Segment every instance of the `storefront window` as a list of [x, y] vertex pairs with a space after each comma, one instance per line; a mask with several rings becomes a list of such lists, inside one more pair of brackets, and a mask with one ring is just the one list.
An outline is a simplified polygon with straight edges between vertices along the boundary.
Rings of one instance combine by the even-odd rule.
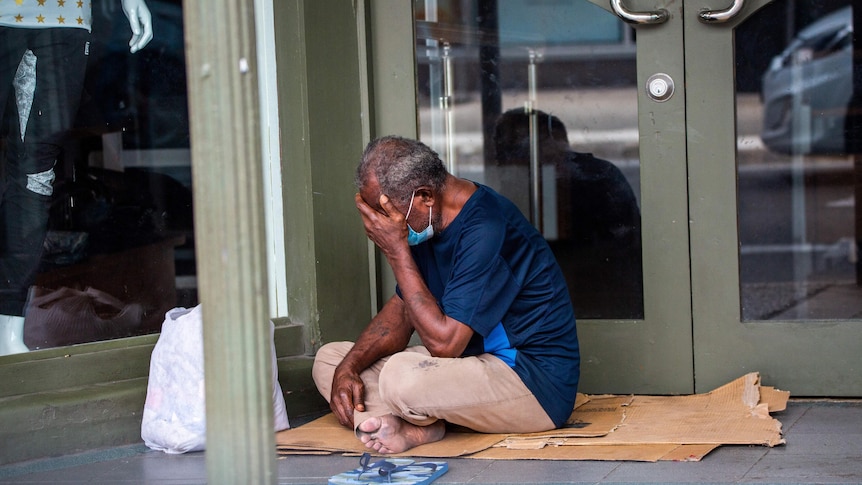
[[[158, 332], [166, 311], [177, 306], [197, 305], [193, 228], [190, 149], [181, 0], [69, 2], [0, 2], [0, 40], [2, 187], [0, 194], [0, 286], [0, 355]], [[132, 13], [123, 12], [123, 5], [135, 7]], [[134, 35], [131, 26], [140, 31], [143, 39]]]

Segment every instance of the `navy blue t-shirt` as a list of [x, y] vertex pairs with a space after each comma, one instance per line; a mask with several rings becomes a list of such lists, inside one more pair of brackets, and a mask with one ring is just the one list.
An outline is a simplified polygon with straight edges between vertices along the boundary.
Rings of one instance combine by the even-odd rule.
[[429, 289], [446, 315], [471, 327], [475, 333], [462, 356], [492, 353], [512, 367], [558, 427], [564, 424], [573, 410], [579, 378], [579, 348], [574, 313], [564, 277], [547, 243], [512, 203], [488, 187], [477, 184], [478, 188], [452, 222], [429, 241], [412, 247], [413, 256]]

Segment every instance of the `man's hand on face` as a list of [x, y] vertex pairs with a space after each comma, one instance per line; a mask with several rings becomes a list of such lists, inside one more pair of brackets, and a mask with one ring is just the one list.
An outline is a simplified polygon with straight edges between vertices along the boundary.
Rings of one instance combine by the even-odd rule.
[[354, 427], [354, 410], [362, 412], [365, 411], [364, 400], [364, 384], [360, 377], [357, 373], [336, 369], [334, 377], [330, 400], [330, 407], [339, 422], [344, 426]]
[[364, 201], [360, 194], [356, 194], [355, 199], [356, 205], [361, 215], [367, 235], [381, 250], [387, 257], [400, 251], [408, 249], [407, 240], [407, 226], [404, 215], [398, 210], [386, 195], [380, 194], [379, 201], [381, 210], [377, 210]]

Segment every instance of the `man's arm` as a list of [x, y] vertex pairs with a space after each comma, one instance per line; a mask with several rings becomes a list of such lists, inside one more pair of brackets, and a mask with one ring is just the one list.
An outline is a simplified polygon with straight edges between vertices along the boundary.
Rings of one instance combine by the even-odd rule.
[[356, 204], [362, 216], [367, 234], [381, 250], [390, 264], [401, 291], [403, 304], [408, 321], [417, 332], [432, 356], [439, 357], [458, 357], [463, 353], [473, 334], [473, 330], [469, 326], [447, 316], [437, 304], [436, 300], [427, 287], [414, 261], [407, 242], [405, 221], [403, 216], [385, 195], [380, 196], [380, 205], [386, 213], [382, 214], [371, 207], [357, 193]]
[[396, 294], [388, 301], [360, 335], [352, 348], [337, 367], [334, 373], [330, 401], [330, 406], [334, 414], [342, 425], [353, 426], [353, 410], [364, 411], [364, 385], [359, 375], [379, 359], [405, 349], [413, 331], [404, 314], [404, 304]]

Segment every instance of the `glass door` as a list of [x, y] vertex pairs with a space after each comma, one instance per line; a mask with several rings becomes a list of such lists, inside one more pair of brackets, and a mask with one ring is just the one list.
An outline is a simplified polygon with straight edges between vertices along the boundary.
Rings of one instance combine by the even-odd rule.
[[[582, 353], [582, 391], [587, 392], [687, 393], [693, 391], [692, 326], [687, 202], [683, 33], [679, 13], [652, 6], [657, 14], [632, 12], [606, 2], [513, 0], [414, 0], [420, 138], [436, 149], [452, 173], [490, 186], [513, 200], [548, 240], [566, 276], [577, 317]], [[631, 6], [650, 9], [643, 1]]]
[[[858, 255], [862, 219], [859, 207], [862, 129], [857, 118], [862, 100], [862, 39], [852, 37], [862, 26], [859, 9], [849, 0], [789, 0], [784, 2], [736, 1], [738, 12], [722, 22], [690, 21], [691, 10], [685, 20], [688, 148], [690, 192], [695, 367], [697, 390], [707, 390], [743, 372], [760, 371], [764, 381], [799, 395], [862, 396], [860, 344], [862, 340], [862, 280]], [[686, 1], [686, 9], [706, 9], [705, 0]]]
[[852, 38], [862, 16], [849, 0], [729, 0], [722, 6], [700, 0], [595, 0], [563, 3], [549, 0], [414, 0], [420, 137], [437, 149], [455, 174], [490, 185], [516, 202], [551, 244], [566, 274], [580, 327], [584, 392], [686, 393], [707, 391], [747, 372], [759, 371], [765, 382], [800, 395], [862, 395], [860, 344], [862, 340], [862, 269], [858, 257], [862, 212], [856, 202], [862, 176], [862, 157], [860, 41]]

